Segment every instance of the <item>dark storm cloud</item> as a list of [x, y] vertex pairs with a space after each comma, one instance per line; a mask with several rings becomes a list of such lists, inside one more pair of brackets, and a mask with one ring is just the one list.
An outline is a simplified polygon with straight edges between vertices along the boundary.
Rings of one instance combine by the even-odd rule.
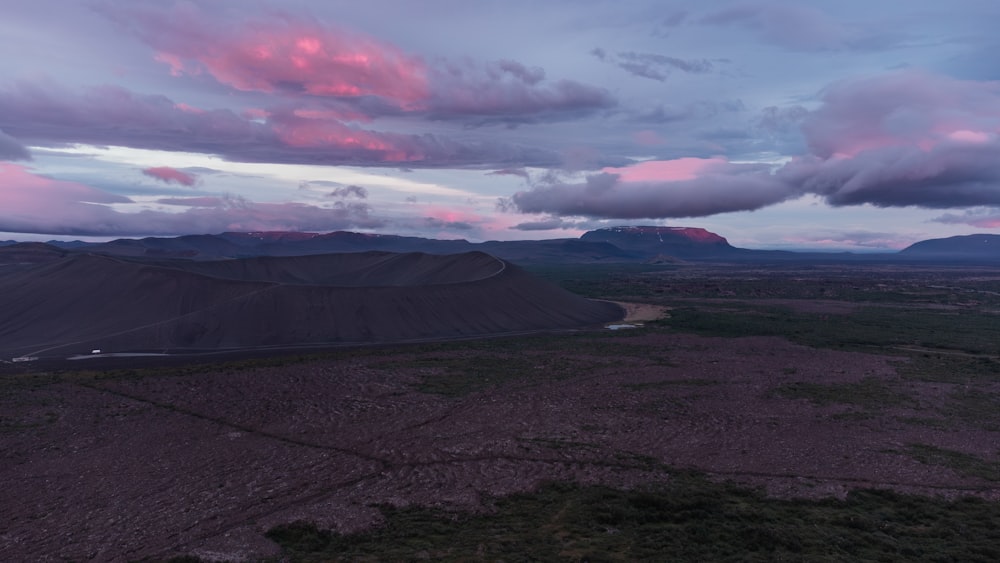
[[828, 203], [835, 206], [870, 204], [880, 207], [895, 207], [916, 206], [928, 208], [951, 208], [980, 205], [1000, 205], [1000, 143], [983, 144], [943, 143], [928, 151], [913, 147], [889, 147], [869, 150], [849, 159], [836, 158], [825, 160], [812, 157], [791, 162], [779, 171], [778, 176], [805, 192], [823, 196]]
[[783, 201], [797, 195], [792, 187], [755, 165], [738, 165], [719, 163], [708, 167], [701, 176], [679, 179], [631, 179], [615, 173], [604, 173], [587, 176], [583, 182], [571, 183], [560, 181], [538, 183], [531, 190], [519, 192], [512, 196], [511, 202], [517, 210], [526, 213], [549, 213], [557, 215], [625, 219], [696, 217], [734, 211], [754, 210]]
[[789, 162], [778, 174], [807, 192], [822, 195], [833, 205], [851, 205], [868, 203], [879, 206], [913, 206], [940, 208], [998, 204], [1000, 198], [1000, 83], [965, 81], [919, 71], [908, 70], [879, 76], [836, 83], [825, 90], [822, 105], [803, 119], [802, 129], [812, 155]]

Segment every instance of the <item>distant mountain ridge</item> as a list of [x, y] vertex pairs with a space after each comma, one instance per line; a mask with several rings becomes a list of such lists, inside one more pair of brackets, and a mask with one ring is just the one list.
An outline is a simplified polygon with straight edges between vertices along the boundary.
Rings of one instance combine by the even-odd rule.
[[988, 234], [974, 234], [937, 239], [931, 239], [918, 242], [900, 251], [901, 255], [912, 257], [923, 257], [943, 259], [984, 258], [990, 258], [1000, 260], [1000, 235]]
[[[1000, 235], [981, 234], [920, 241], [897, 253], [865, 254], [758, 250], [735, 247], [724, 237], [702, 228], [651, 226], [618, 226], [588, 231], [578, 238], [536, 240], [471, 242], [463, 239], [447, 240], [385, 234], [373, 234], [342, 231], [323, 233], [288, 232], [228, 232], [211, 235], [187, 235], [175, 237], [150, 237], [139, 239], [119, 239], [104, 243], [50, 241], [46, 244], [66, 252], [87, 252], [135, 258], [212, 260], [266, 256], [298, 256], [318, 254], [374, 251], [449, 254], [478, 251], [517, 263], [618, 263], [655, 261], [776, 261], [916, 261], [957, 260], [993, 262], [1000, 259]], [[13, 258], [3, 258], [3, 250], [22, 247], [24, 243], [0, 242], [0, 264], [13, 263]], [[35, 248], [36, 259], [44, 259]]]

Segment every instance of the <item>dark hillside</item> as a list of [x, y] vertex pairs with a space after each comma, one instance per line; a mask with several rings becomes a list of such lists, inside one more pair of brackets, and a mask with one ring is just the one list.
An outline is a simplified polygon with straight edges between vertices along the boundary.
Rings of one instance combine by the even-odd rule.
[[942, 260], [954, 259], [958, 260], [967, 259], [993, 259], [1000, 260], [1000, 235], [988, 234], [974, 234], [976, 235], [957, 236], [939, 239], [931, 239], [918, 242], [900, 251], [900, 255], [909, 258], [924, 258]]
[[0, 277], [0, 359], [24, 355], [62, 357], [100, 349], [105, 352], [207, 350], [336, 343], [353, 343], [461, 337], [525, 331], [571, 328], [615, 320], [623, 315], [618, 305], [587, 300], [536, 278], [513, 265], [479, 252], [445, 256], [371, 252], [285, 258], [260, 258], [211, 262], [182, 261], [147, 263], [96, 255], [73, 255]]

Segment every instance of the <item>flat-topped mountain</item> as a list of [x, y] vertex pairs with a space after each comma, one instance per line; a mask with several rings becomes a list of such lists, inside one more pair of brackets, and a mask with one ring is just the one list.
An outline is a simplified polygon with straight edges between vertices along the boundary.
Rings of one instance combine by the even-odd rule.
[[105, 352], [169, 352], [395, 341], [464, 337], [539, 330], [574, 328], [617, 320], [624, 314], [616, 304], [585, 299], [534, 277], [513, 265], [481, 252], [447, 255], [366, 252], [362, 253], [287, 257], [266, 257], [208, 262], [181, 260], [154, 262], [92, 254], [71, 254], [0, 276], [0, 359], [22, 356], [63, 357], [99, 349]]
[[620, 226], [589, 231], [580, 236], [581, 241], [610, 243], [626, 251], [643, 258], [647, 258], [664, 255], [684, 258], [733, 255], [743, 251], [730, 245], [725, 238], [701, 228], [644, 226]]

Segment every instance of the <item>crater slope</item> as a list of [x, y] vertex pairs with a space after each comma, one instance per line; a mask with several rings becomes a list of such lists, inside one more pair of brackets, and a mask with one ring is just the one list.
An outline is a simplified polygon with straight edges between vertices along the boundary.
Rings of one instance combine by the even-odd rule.
[[70, 255], [0, 277], [0, 359], [23, 356], [64, 357], [99, 349], [106, 353], [139, 352], [192, 352], [212, 350], [453, 338], [527, 331], [572, 328], [620, 319], [624, 312], [615, 304], [588, 300], [531, 276], [516, 266], [479, 251], [445, 256], [410, 253], [369, 252], [290, 257], [264, 257], [210, 262], [178, 261], [148, 262], [90, 254]]

